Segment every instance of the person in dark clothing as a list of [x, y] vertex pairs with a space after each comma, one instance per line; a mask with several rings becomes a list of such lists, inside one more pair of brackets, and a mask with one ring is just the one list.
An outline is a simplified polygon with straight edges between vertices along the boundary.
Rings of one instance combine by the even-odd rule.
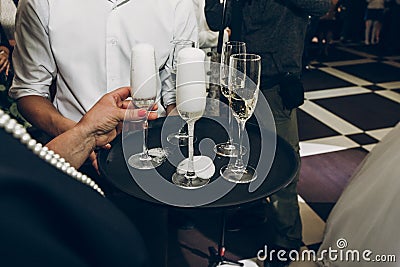
[[[299, 143], [296, 113], [296, 108], [291, 105], [291, 100], [300, 103], [304, 100], [301, 93], [297, 99], [290, 99], [284, 96], [282, 88], [285, 83], [285, 88], [291, 90], [302, 89], [298, 82], [302, 69], [302, 57], [304, 46], [304, 42], [309, 15], [319, 17], [325, 14], [331, 5], [331, 0], [227, 0], [227, 27], [231, 26], [232, 36], [240, 32], [240, 40], [246, 42], [247, 52], [258, 54], [262, 57], [261, 78], [260, 88], [270, 105], [275, 121], [277, 133], [292, 145], [295, 150], [299, 152]], [[285, 188], [270, 197], [270, 214], [268, 218], [274, 226], [276, 234], [273, 239], [274, 249], [282, 249], [286, 251], [300, 248], [302, 240], [302, 229], [297, 198], [297, 190], [298, 174], [294, 181]], [[212, 30], [218, 30], [221, 26], [222, 6], [218, 0], [206, 0], [205, 11], [207, 22]], [[274, 258], [264, 261], [265, 266], [286, 266], [289, 262]], [[240, 5], [241, 14], [237, 16], [230, 9], [236, 5]], [[283, 77], [290, 77], [291, 81], [288, 86], [287, 79]], [[233, 22], [240, 26], [232, 27]], [[262, 127], [263, 122], [259, 122]]]
[[[1, 142], [0, 159], [0, 266], [135, 266], [139, 267], [147, 266], [148, 257], [143, 240], [136, 228], [127, 217], [102, 195], [102, 191], [87, 177], [80, 174], [60, 160], [67, 168], [64, 172], [56, 167], [57, 154], [71, 162], [71, 166], [78, 167], [96, 146], [100, 146], [114, 138], [117, 132], [116, 127], [126, 116], [137, 119], [144, 116], [145, 110], [126, 110], [125, 100], [130, 94], [129, 88], [125, 86], [104, 96], [82, 119], [75, 127], [52, 140], [45, 150], [26, 134], [23, 127], [0, 109], [0, 138]], [[39, 158], [35, 153], [43, 156], [44, 159]], [[53, 152], [49, 154], [49, 147]], [[151, 119], [156, 117], [153, 113]]]

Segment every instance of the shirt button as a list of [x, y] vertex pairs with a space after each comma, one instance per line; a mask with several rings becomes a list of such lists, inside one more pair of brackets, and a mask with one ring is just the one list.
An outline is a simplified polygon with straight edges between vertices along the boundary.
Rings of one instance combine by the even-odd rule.
[[110, 41], [112, 45], [117, 45], [118, 41], [115, 39], [113, 39]]

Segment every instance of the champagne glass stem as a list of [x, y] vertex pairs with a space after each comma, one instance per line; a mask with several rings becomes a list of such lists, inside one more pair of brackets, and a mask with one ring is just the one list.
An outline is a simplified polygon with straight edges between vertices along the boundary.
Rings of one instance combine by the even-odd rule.
[[145, 120], [143, 123], [143, 148], [142, 159], [145, 160], [149, 159], [147, 143], [148, 141], [148, 121], [147, 114]]
[[187, 136], [188, 134], [185, 128], [185, 125], [183, 125], [179, 130], [178, 135], [181, 136]]
[[[231, 98], [229, 94], [228, 101], [228, 105], [229, 103], [228, 110], [228, 132], [228, 143], [229, 145], [233, 145], [233, 135], [232, 137], [233, 129], [232, 117], [233, 118], [231, 107], [230, 109], [231, 103]], [[240, 153], [242, 152], [241, 150]]]
[[238, 169], [243, 169], [244, 167], [243, 161], [242, 158], [242, 152], [243, 147], [242, 145], [243, 137], [243, 133], [245, 129], [245, 125], [246, 121], [244, 120], [240, 120], [240, 119], [238, 120], [239, 124], [238, 136], [239, 138], [239, 153], [235, 162], [235, 167]]
[[187, 124], [188, 124], [189, 138], [189, 144], [188, 151], [189, 155], [188, 170], [186, 174], [186, 178], [191, 179], [197, 178], [196, 177], [194, 165], [194, 150], [193, 146], [194, 128], [194, 121], [188, 121]]

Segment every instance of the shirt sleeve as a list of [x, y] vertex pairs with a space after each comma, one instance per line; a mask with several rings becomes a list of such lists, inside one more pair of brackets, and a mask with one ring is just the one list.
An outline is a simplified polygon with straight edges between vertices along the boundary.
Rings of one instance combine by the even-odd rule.
[[34, 95], [46, 97], [48, 98], [50, 94], [49, 91], [50, 86], [56, 74], [56, 64], [51, 50], [48, 27], [49, 13], [48, 1], [32, 0], [21, 0], [17, 11], [16, 20], [16, 31], [15, 35], [16, 45], [13, 54], [13, 61], [15, 74], [12, 86], [9, 93], [12, 98], [17, 99], [25, 96]]
[[[182, 0], [178, 2], [175, 10], [174, 23], [174, 33], [173, 40], [191, 40], [197, 43], [198, 41], [198, 29], [197, 24], [196, 17], [193, 5], [191, 0]], [[171, 71], [172, 69], [172, 57], [173, 47], [171, 47], [170, 55], [164, 68], [161, 72], [160, 79], [161, 77], [162, 89], [161, 91], [163, 103], [165, 107], [176, 102], [176, 98], [175, 79], [174, 79]]]

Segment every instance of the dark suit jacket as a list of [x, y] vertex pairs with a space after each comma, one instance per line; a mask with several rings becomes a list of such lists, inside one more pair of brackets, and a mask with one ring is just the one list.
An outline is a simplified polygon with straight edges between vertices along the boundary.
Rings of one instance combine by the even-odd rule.
[[11, 135], [0, 128], [0, 266], [145, 266], [146, 256], [142, 239], [129, 219], [106, 199], [89, 187], [68, 176], [35, 155]]

